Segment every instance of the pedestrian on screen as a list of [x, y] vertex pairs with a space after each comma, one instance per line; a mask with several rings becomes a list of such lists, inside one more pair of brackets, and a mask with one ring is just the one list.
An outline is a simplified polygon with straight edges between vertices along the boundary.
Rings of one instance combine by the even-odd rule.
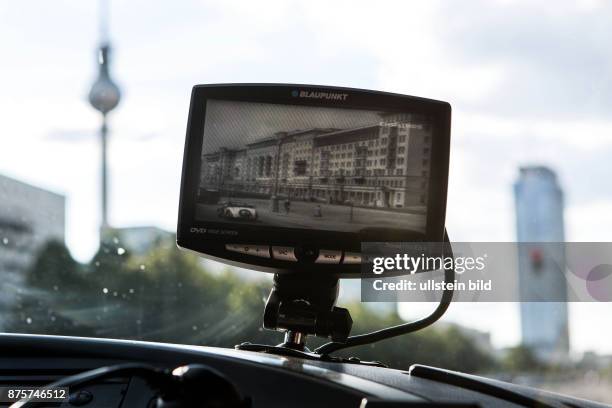
[[322, 217], [322, 213], [320, 204], [317, 204], [314, 209], [314, 216], [317, 217]]
[[288, 197], [285, 201], [284, 205], [286, 213], [287, 214], [289, 214], [290, 210], [290, 201]]

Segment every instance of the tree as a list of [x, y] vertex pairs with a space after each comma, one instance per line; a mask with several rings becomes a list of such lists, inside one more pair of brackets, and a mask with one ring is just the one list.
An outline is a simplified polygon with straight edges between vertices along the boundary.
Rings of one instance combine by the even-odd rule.
[[515, 372], [536, 371], [542, 369], [542, 365], [533, 352], [528, 346], [522, 345], [521, 345], [508, 349], [506, 355], [502, 360], [502, 364], [505, 369], [510, 372], [517, 373]]
[[[395, 368], [407, 369], [413, 364], [422, 364], [429, 365], [466, 372], [480, 372], [490, 370], [495, 367], [495, 361], [491, 356], [477, 347], [471, 339], [461, 332], [459, 328], [452, 326], [444, 328], [438, 328], [434, 326], [417, 332], [367, 345], [351, 348], [338, 353], [344, 356], [357, 356], [362, 359], [378, 361]], [[370, 332], [385, 327], [394, 326], [404, 323], [396, 313], [381, 315], [366, 308], [360, 303], [353, 303], [349, 308], [355, 322], [352, 332], [357, 333]]]
[[[269, 281], [246, 282], [229, 270], [222, 273], [213, 273], [207, 270], [197, 256], [178, 250], [172, 240], [160, 242], [143, 256], [136, 256], [127, 251], [116, 240], [103, 244], [88, 265], [79, 265], [61, 243], [50, 243], [43, 248], [26, 276], [27, 286], [22, 300], [14, 313], [14, 324], [10, 331], [120, 338], [225, 347], [231, 347], [245, 341], [268, 344], [279, 344], [283, 334], [262, 329], [263, 311], [271, 285]], [[433, 328], [381, 342], [340, 351], [338, 355], [357, 356], [365, 360], [378, 360], [392, 367], [406, 369], [415, 362], [468, 372], [484, 371], [492, 368], [496, 363], [456, 327], [441, 328]], [[403, 323], [396, 313], [376, 313], [357, 302], [348, 306], [354, 319], [353, 333], [361, 333]], [[309, 342], [310, 348], [315, 348], [326, 340], [313, 338]]]
[[80, 265], [74, 260], [63, 243], [56, 241], [50, 241], [42, 246], [31, 267], [25, 272], [24, 281], [25, 287], [21, 290], [13, 307], [13, 312], [8, 325], [8, 331], [31, 333], [60, 334], [69, 335], [86, 335], [91, 333], [91, 328], [87, 325], [80, 324], [71, 318], [70, 313], [80, 298], [77, 291], [84, 285], [84, 279]]

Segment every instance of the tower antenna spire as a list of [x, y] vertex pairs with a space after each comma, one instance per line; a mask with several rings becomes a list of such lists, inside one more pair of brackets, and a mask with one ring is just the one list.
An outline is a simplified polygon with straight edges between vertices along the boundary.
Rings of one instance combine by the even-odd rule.
[[99, 4], [100, 44], [98, 50], [98, 76], [93, 84], [89, 93], [89, 101], [93, 108], [101, 113], [102, 121], [100, 129], [101, 153], [101, 240], [104, 240], [105, 232], [109, 229], [108, 212], [108, 176], [107, 155], [109, 134], [107, 123], [107, 115], [111, 111], [118, 105], [121, 96], [119, 88], [111, 78], [110, 69], [110, 59], [111, 49], [108, 29], [109, 15], [108, 0], [100, 0]]
[[109, 4], [108, 0], [99, 0], [99, 36], [100, 44], [107, 44], [110, 42], [109, 33]]

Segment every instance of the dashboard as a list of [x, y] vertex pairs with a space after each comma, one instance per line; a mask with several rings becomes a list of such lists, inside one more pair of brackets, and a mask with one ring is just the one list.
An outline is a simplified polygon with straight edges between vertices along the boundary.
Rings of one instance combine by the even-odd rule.
[[[172, 368], [187, 364], [204, 364], [219, 371], [232, 381], [241, 394], [249, 399], [253, 407], [426, 407], [430, 406], [451, 407], [605, 407], [605, 405], [552, 394], [529, 388], [435, 368], [415, 365], [408, 371], [350, 363], [339, 363], [229, 349], [121, 340], [18, 334], [0, 334], [0, 386], [43, 386], [61, 378], [96, 368], [123, 363], [145, 363], [164, 368]], [[73, 407], [151, 407], [156, 393], [140, 377], [130, 376], [102, 380], [71, 393], [69, 400], [54, 406]], [[215, 392], [202, 383], [202, 392]], [[0, 407], [10, 406], [8, 403], [0, 403]]]

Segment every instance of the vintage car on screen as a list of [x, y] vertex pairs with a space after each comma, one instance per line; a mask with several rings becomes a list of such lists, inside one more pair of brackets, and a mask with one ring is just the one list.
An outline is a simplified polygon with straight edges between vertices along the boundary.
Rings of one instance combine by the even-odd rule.
[[225, 202], [217, 209], [217, 213], [219, 217], [229, 219], [256, 220], [258, 217], [256, 208], [252, 205], [244, 203], [236, 202]]

